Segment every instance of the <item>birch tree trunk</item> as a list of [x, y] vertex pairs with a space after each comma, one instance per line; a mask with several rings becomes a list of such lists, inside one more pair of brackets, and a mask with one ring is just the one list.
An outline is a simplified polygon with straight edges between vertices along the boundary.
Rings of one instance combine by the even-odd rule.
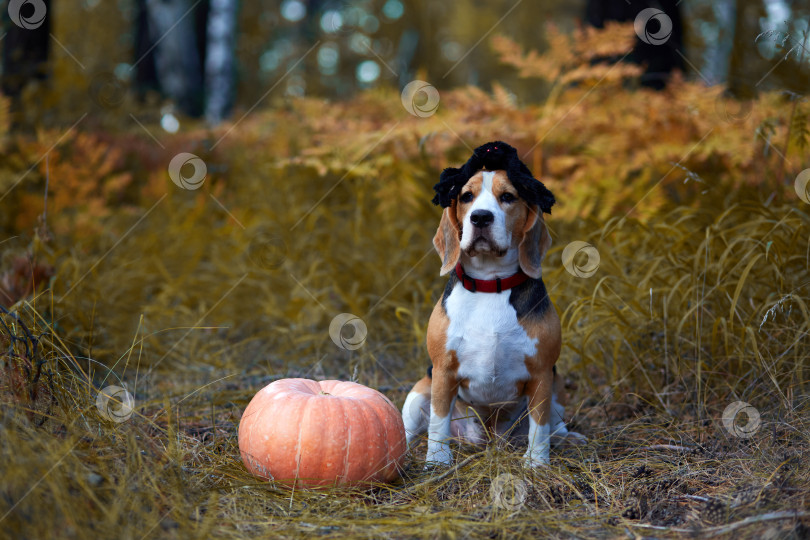
[[205, 65], [205, 78], [206, 96], [205, 117], [209, 124], [214, 125], [220, 123], [229, 113], [233, 102], [234, 88], [234, 51], [238, 4], [238, 0], [211, 0], [207, 24], [207, 43]]

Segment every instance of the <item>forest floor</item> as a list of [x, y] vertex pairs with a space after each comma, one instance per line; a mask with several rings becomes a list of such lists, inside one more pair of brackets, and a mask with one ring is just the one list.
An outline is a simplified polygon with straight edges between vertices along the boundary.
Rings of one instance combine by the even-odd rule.
[[[36, 161], [63, 134], [55, 128], [8, 138], [0, 183], [7, 187], [34, 162], [33, 173], [3, 201], [3, 303], [10, 309], [0, 317], [0, 538], [134, 538], [365, 537], [369, 538], [682, 537], [808, 538], [810, 534], [810, 405], [808, 391], [808, 204], [791, 183], [801, 169], [797, 147], [781, 148], [786, 164], [752, 133], [767, 120], [781, 142], [788, 131], [789, 103], [766, 93], [739, 124], [714, 117], [716, 94], [686, 83], [671, 95], [610, 87], [587, 94], [590, 112], [567, 114], [587, 90], [567, 91], [550, 107], [522, 107], [471, 88], [442, 94], [448, 111], [427, 119], [409, 116], [393, 93], [372, 92], [342, 104], [300, 99], [248, 118], [234, 131], [191, 130], [156, 143], [136, 125], [111, 126], [98, 122], [61, 140], [46, 160]], [[548, 221], [554, 242], [543, 263], [545, 281], [564, 328], [559, 369], [565, 380], [569, 426], [589, 437], [586, 445], [553, 449], [548, 468], [524, 470], [519, 449], [497, 441], [483, 448], [459, 447], [453, 468], [424, 471], [424, 440], [408, 458], [401, 480], [367, 489], [293, 490], [252, 477], [241, 463], [236, 434], [242, 411], [256, 391], [279, 377], [353, 380], [384, 392], [399, 407], [428, 364], [424, 335], [430, 311], [445, 286], [431, 242], [441, 214], [429, 201], [441, 168], [464, 163], [474, 145], [496, 138], [512, 142], [559, 201]], [[329, 324], [339, 313], [355, 313], [369, 328], [365, 345], [351, 352], [334, 345]], [[183, 151], [200, 156], [208, 171], [200, 186], [171, 181], [171, 158]], [[585, 260], [564, 266], [561, 252], [574, 241], [587, 242], [600, 254], [592, 274]], [[132, 413], [117, 419], [100, 390], [123, 387], [132, 398]], [[546, 128], [560, 124], [551, 137], [537, 144]], [[509, 116], [509, 129], [488, 119]]]

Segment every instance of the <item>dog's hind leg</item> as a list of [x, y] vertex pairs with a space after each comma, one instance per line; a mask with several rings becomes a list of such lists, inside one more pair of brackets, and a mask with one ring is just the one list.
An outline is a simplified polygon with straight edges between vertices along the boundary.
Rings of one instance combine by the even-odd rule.
[[562, 378], [558, 375], [555, 369], [551, 408], [551, 444], [555, 446], [562, 444], [571, 444], [575, 445], [584, 444], [588, 439], [579, 433], [568, 430], [564, 421], [564, 405], [560, 402], [564, 399], [564, 394]]
[[410, 448], [417, 437], [427, 431], [430, 415], [431, 382], [431, 378], [427, 376], [417, 382], [407, 396], [402, 410], [402, 414], [408, 447]]

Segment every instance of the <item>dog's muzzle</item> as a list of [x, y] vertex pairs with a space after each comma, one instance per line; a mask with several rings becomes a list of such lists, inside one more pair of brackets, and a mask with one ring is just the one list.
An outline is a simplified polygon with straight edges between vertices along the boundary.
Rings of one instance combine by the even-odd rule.
[[488, 210], [475, 210], [470, 216], [470, 220], [473, 226], [480, 229], [486, 228], [490, 226], [494, 221], [494, 216], [492, 212]]

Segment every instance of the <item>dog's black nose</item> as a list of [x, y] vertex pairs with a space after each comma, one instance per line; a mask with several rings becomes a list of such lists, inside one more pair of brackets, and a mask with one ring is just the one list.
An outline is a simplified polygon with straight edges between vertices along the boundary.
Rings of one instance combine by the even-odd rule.
[[470, 217], [471, 223], [475, 226], [480, 228], [484, 228], [490, 225], [494, 220], [494, 216], [492, 212], [487, 210], [475, 210]]

